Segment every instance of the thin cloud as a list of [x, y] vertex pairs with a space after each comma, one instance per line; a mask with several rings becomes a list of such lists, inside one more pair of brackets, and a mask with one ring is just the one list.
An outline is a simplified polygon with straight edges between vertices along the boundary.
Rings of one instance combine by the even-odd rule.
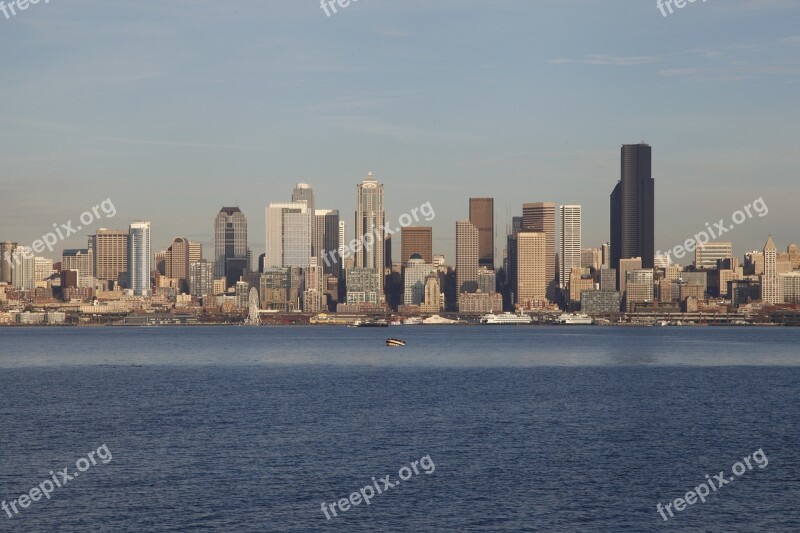
[[89, 140], [105, 142], [114, 142], [136, 144], [143, 144], [165, 146], [192, 147], [203, 148], [229, 149], [242, 150], [260, 150], [261, 148], [245, 146], [218, 144], [184, 142], [174, 141], [164, 141], [141, 139], [122, 138], [110, 137], [94, 137]]
[[661, 58], [654, 56], [623, 56], [601, 55], [590, 55], [582, 59], [558, 58], [549, 60], [548, 63], [553, 64], [578, 64], [591, 65], [614, 66], [635, 66], [656, 63], [661, 61]]

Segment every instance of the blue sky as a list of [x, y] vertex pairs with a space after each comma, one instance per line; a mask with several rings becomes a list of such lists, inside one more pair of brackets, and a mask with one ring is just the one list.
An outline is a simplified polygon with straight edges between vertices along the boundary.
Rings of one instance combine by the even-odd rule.
[[[619, 145], [644, 140], [653, 146], [653, 173], [656, 180], [656, 249], [667, 249], [761, 196], [770, 208], [768, 216], [747, 221], [728, 235], [738, 254], [762, 246], [771, 232], [780, 249], [800, 240], [798, 207], [800, 56], [800, 2], [777, 0], [714, 0], [695, 2], [663, 18], [654, 0], [578, 1], [360, 0], [328, 18], [316, 0], [216, 2], [172, 0], [168, 2], [52, 0], [0, 20], [2, 99], [0, 110], [0, 239], [27, 243], [110, 196], [119, 214], [101, 226], [123, 228], [135, 218], [153, 221], [153, 251], [182, 235], [202, 242], [210, 259], [213, 217], [222, 205], [239, 205], [249, 218], [251, 248], [263, 253], [265, 204], [288, 199], [296, 181], [312, 183], [319, 207], [339, 209], [352, 228], [356, 184], [371, 170], [385, 185], [389, 220], [429, 200], [435, 208], [434, 249], [453, 262], [455, 221], [467, 217], [469, 196], [494, 196], [500, 243], [509, 216], [520, 213], [522, 202], [546, 201], [583, 204], [584, 246], [597, 246], [608, 238], [608, 197], [619, 176]], [[62, 247], [85, 246], [85, 230]]]

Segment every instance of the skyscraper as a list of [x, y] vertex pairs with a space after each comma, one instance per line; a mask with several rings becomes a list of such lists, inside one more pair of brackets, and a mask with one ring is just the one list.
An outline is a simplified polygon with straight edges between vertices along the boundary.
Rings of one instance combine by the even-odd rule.
[[478, 285], [479, 249], [479, 229], [467, 220], [456, 221], [456, 300], [460, 299], [461, 293], [466, 292], [472, 293], [477, 291]]
[[98, 229], [95, 235], [89, 238], [90, 247], [93, 253], [95, 265], [95, 277], [99, 280], [115, 284], [119, 282], [121, 275], [125, 275], [128, 270], [128, 248], [129, 232], [122, 230]]
[[357, 191], [355, 221], [355, 237], [358, 243], [354, 251], [354, 268], [372, 270], [377, 279], [377, 292], [380, 298], [384, 294], [385, 256], [384, 252], [385, 236], [384, 228], [385, 222], [384, 199], [384, 186], [373, 177], [373, 172], [369, 172], [367, 178], [357, 185]]
[[133, 294], [137, 296], [149, 296], [151, 293], [151, 284], [150, 280], [151, 268], [150, 222], [144, 222], [138, 221], [130, 224], [129, 229], [128, 256], [128, 288], [133, 290]]
[[401, 256], [400, 260], [404, 267], [414, 254], [419, 254], [425, 264], [433, 264], [432, 241], [432, 227], [410, 226], [401, 229]]
[[0, 242], [0, 283], [4, 282], [10, 284], [12, 283], [12, 270], [14, 262], [13, 261], [14, 253], [18, 245], [17, 243], [11, 242]]
[[560, 269], [559, 282], [561, 289], [565, 289], [568, 286], [572, 269], [582, 267], [581, 216], [581, 205], [561, 205], [559, 209], [559, 257], [560, 261], [559, 265]]
[[[317, 261], [317, 265], [321, 266], [325, 275], [330, 274], [338, 278], [342, 265], [341, 257], [337, 254], [340, 248], [340, 218], [338, 210], [318, 209], [315, 212], [315, 221], [314, 236], [315, 242], [313, 248]], [[329, 252], [337, 251], [336, 259], [331, 261]], [[324, 260], [325, 256], [329, 257], [327, 262]]]
[[479, 265], [494, 269], [494, 217], [493, 198], [469, 198], [469, 221], [478, 229], [479, 235]]
[[[704, 245], [697, 245], [695, 249], [695, 267], [710, 270], [718, 269], [718, 261], [733, 260], [732, 242], [709, 242]], [[724, 268], [730, 268], [730, 263]]]
[[651, 147], [644, 143], [633, 145], [623, 145], [621, 152], [621, 178], [615, 187], [610, 197], [611, 267], [618, 269], [620, 259], [642, 257], [642, 268], [649, 269], [654, 267], [654, 181], [651, 174]]
[[250, 270], [250, 253], [247, 242], [248, 236], [248, 228], [247, 219], [238, 207], [223, 207], [216, 216], [214, 227], [215, 244], [214, 267], [214, 278], [225, 278], [227, 287], [233, 286], [240, 278], [244, 270]]
[[545, 275], [547, 290], [546, 296], [548, 300], [555, 301], [556, 283], [556, 269], [555, 228], [556, 208], [555, 203], [549, 202], [540, 202], [536, 203], [529, 203], [523, 204], [523, 217], [522, 228], [525, 230], [544, 233], [546, 240], [546, 247], [545, 252], [546, 266]]
[[266, 209], [265, 219], [266, 225], [265, 268], [299, 267], [304, 268], [310, 265], [312, 254], [311, 235], [312, 217], [305, 200], [295, 203], [271, 203]]
[[202, 245], [199, 243], [195, 243], [183, 237], [179, 237], [174, 239], [173, 243], [164, 254], [164, 272], [167, 277], [177, 279], [182, 292], [189, 293], [190, 264], [194, 262], [199, 262], [202, 258]]
[[317, 248], [316, 223], [315, 225], [314, 220], [316, 210], [313, 189], [309, 184], [303, 183], [298, 183], [293, 190], [291, 199], [292, 203], [297, 203], [301, 201], [305, 201], [308, 208], [308, 212], [312, 218], [311, 231], [311, 257], [319, 257], [319, 251]]
[[783, 302], [783, 294], [779, 282], [780, 280], [777, 273], [777, 249], [770, 234], [763, 251], [764, 259], [764, 272], [761, 277], [762, 301], [768, 304], [775, 304]]
[[61, 266], [61, 270], [74, 270], [78, 272], [77, 287], [93, 287], [94, 265], [93, 251], [90, 249], [66, 249], [62, 251]]
[[547, 297], [547, 288], [550, 277], [548, 273], [548, 256], [547, 237], [546, 233], [527, 230], [522, 229], [517, 235], [517, 303], [525, 305], [544, 301]]

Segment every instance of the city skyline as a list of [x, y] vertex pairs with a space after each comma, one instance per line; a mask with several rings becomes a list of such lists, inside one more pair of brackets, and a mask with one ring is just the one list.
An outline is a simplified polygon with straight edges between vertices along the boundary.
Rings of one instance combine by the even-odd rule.
[[[253, 217], [292, 183], [308, 181], [327, 207], [350, 213], [353, 195], [344, 186], [372, 169], [386, 186], [388, 219], [425, 200], [437, 205], [439, 220], [433, 223], [434, 247], [451, 258], [456, 245], [448, 222], [468, 217], [460, 197], [494, 197], [497, 243], [521, 200], [583, 205], [585, 242], [603, 242], [609, 231], [606, 213], [608, 188], [619, 176], [617, 147], [644, 139], [654, 146], [653, 175], [659, 185], [656, 249], [667, 249], [754, 198], [763, 196], [772, 208], [768, 224], [758, 220], [736, 229], [735, 254], [761, 248], [767, 232], [783, 243], [795, 240], [792, 194], [798, 158], [793, 147], [798, 40], [796, 3], [730, 0], [662, 18], [654, 6], [634, 2], [623, 9], [589, 3], [580, 6], [582, 17], [603, 23], [577, 25], [567, 2], [476, 4], [466, 10], [457, 2], [361, 5], [328, 20], [314, 4], [250, 5], [234, 11], [222, 5], [112, 5], [90, 1], [68, 7], [54, 2], [6, 22], [0, 41], [10, 47], [25, 41], [25, 53], [4, 58], [8, 97], [15, 102], [0, 125], [2, 169], [0, 173], [0, 228], [16, 240], [30, 243], [55, 223], [72, 219], [95, 202], [98, 189], [115, 199], [123, 220], [145, 219], [170, 232], [154, 231], [154, 249], [163, 249], [178, 234], [211, 249], [214, 241], [206, 217], [223, 205], [237, 205], [255, 221], [251, 229], [254, 258], [263, 253], [264, 229]], [[739, 104], [754, 93], [763, 94], [757, 114]], [[188, 42], [204, 55], [204, 68], [198, 70], [187, 52]], [[159, 38], [144, 38], [126, 30], [143, 25], [152, 26]], [[605, 105], [578, 95], [590, 85]], [[66, 249], [85, 247], [75, 235], [65, 242]], [[310, 29], [302, 34], [288, 30], [297, 23]], [[377, 43], [375, 47], [358, 46], [365, 36]], [[42, 197], [47, 190], [59, 190], [58, 198]], [[180, 24], [189, 15], [197, 25]], [[95, 72], [89, 80], [75, 73]]]

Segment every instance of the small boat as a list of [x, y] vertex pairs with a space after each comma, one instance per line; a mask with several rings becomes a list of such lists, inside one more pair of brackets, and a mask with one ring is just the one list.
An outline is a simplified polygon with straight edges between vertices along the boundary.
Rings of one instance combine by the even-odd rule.
[[386, 345], [390, 347], [401, 347], [406, 345], [406, 343], [404, 340], [392, 338], [390, 338], [386, 340]]

